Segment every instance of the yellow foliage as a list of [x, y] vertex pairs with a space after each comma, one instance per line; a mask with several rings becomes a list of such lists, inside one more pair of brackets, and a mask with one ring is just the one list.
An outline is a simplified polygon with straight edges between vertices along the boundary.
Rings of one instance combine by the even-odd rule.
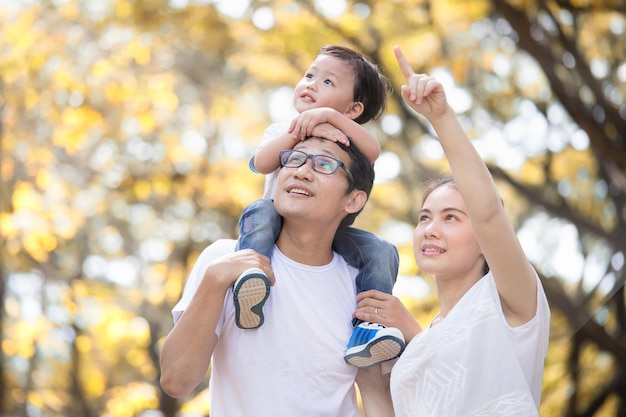
[[43, 204], [40, 194], [35, 191], [31, 182], [18, 182], [15, 187], [12, 198], [13, 211], [18, 212], [22, 210], [29, 210], [35, 212], [39, 212]]
[[172, 191], [172, 183], [168, 176], [164, 174], [158, 174], [153, 177], [152, 182], [153, 191], [156, 195], [161, 196], [165, 196], [169, 195]]
[[[14, 161], [10, 158], [0, 158], [0, 180], [7, 181], [13, 176], [14, 172], [15, 165]], [[10, 142], [7, 139], [6, 143]]]
[[49, 253], [56, 249], [57, 245], [57, 237], [50, 232], [40, 231], [33, 231], [26, 234], [23, 238], [23, 247], [33, 258], [39, 262], [46, 262], [49, 257]]
[[96, 364], [86, 362], [79, 370], [79, 375], [81, 387], [85, 392], [87, 398], [100, 398], [105, 390], [108, 376], [107, 374], [107, 370], [102, 370], [95, 366]]
[[56, 391], [51, 389], [39, 389], [36, 391], [30, 391], [28, 395], [28, 400], [31, 404], [36, 406], [40, 408], [49, 408], [53, 410], [58, 411], [62, 410], [67, 400], [60, 397]]
[[133, 9], [133, 5], [131, 5], [129, 1], [123, 0], [119, 0], [115, 2], [115, 12], [116, 16], [120, 19], [124, 19], [129, 17], [132, 15]]
[[208, 401], [209, 398], [208, 389], [206, 389], [199, 392], [191, 399], [187, 401], [182, 405], [181, 410], [186, 413], [202, 415], [210, 415], [210, 405]]
[[28, 49], [36, 41], [35, 32], [33, 29], [37, 11], [35, 8], [29, 8], [20, 13], [19, 18], [17, 21], [10, 25], [3, 26], [2, 32], [3, 38], [3, 43], [11, 45], [16, 52]]
[[149, 180], [137, 180], [134, 185], [134, 192], [136, 197], [138, 201], [143, 201], [148, 200], [151, 194], [151, 186]]
[[122, 103], [135, 97], [136, 93], [136, 90], [125, 84], [109, 83], [104, 88], [104, 93], [107, 98], [113, 105]]
[[12, 218], [12, 214], [7, 212], [0, 212], [0, 234], [4, 239], [17, 236], [18, 232], [17, 228], [16, 228]]
[[65, 108], [61, 115], [61, 124], [54, 132], [52, 141], [54, 145], [64, 148], [71, 155], [75, 154], [83, 144], [88, 133], [92, 129], [100, 127], [103, 121], [102, 117], [99, 112], [85, 106], [77, 108]]
[[29, 358], [33, 356], [35, 352], [35, 343], [38, 339], [40, 334], [44, 333], [48, 326], [43, 319], [32, 322], [21, 321], [16, 323], [13, 328], [10, 337], [6, 336], [5, 337], [2, 342], [2, 349], [6, 356], [21, 356], [25, 358]]
[[412, 244], [408, 245], [399, 246], [398, 250], [400, 262], [399, 269], [399, 274], [404, 275], [416, 275], [418, 271], [414, 256]]
[[85, 354], [91, 351], [93, 345], [90, 337], [82, 334], [76, 337], [75, 341], [75, 345], [78, 352], [82, 354]]
[[576, 178], [576, 172], [582, 167], [587, 167], [591, 173], [595, 172], [595, 160], [589, 151], [579, 151], [569, 147], [554, 156], [554, 159], [551, 165], [553, 177], [558, 179], [565, 178]]
[[106, 403], [106, 414], [112, 415], [118, 417], [133, 417], [144, 410], [150, 409], [154, 409], [158, 407], [158, 394], [154, 386], [148, 383], [138, 382], [140, 383], [131, 383], [126, 386], [120, 386], [110, 389], [107, 393], [109, 397]]
[[164, 289], [165, 293], [165, 301], [168, 302], [168, 305], [173, 305], [177, 302], [181, 295], [187, 271], [179, 266], [177, 266], [168, 272], [167, 278]]
[[141, 128], [141, 132], [145, 134], [153, 131], [156, 127], [157, 123], [152, 112], [143, 112], [139, 114], [137, 118], [139, 122]]
[[130, 50], [135, 62], [140, 65], [147, 65], [150, 61], [151, 57], [151, 53], [149, 48], [143, 46], [136, 42], [133, 42], [130, 46]]

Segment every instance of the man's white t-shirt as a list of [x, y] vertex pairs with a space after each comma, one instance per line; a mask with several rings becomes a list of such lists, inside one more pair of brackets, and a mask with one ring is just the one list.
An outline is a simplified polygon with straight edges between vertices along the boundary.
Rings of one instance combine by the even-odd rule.
[[393, 368], [391, 378], [391, 390], [396, 417], [425, 417], [492, 416], [523, 417], [538, 416], [545, 356], [548, 344], [550, 312], [546, 297], [540, 282], [537, 277], [537, 310], [534, 318], [519, 327], [512, 327], [506, 322], [493, 276], [489, 272], [469, 290], [453, 308], [444, 320], [433, 326], [424, 330], [411, 341]]
[[[352, 332], [352, 314], [356, 308], [355, 295], [355, 278], [358, 271], [346, 264], [336, 253], [330, 264], [322, 266], [310, 266], [291, 261], [276, 246], [271, 259], [276, 281], [270, 291], [270, 295], [263, 309], [265, 321], [260, 328], [244, 330], [235, 325], [235, 312], [231, 289], [227, 293], [216, 333], [219, 339], [212, 358], [210, 386], [211, 417], [329, 417], [359, 417], [354, 384], [357, 369], [347, 364], [343, 358], [347, 344]], [[216, 242], [203, 251], [191, 272], [182, 297], [173, 310], [175, 321], [182, 314], [196, 291], [208, 264], [214, 259], [234, 250], [235, 241], [224, 240]]]

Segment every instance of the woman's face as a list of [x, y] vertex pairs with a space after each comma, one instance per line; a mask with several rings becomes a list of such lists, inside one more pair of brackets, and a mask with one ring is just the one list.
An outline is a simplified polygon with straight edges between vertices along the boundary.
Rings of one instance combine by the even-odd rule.
[[419, 215], [419, 221], [414, 233], [414, 255], [417, 264], [422, 271], [443, 279], [450, 277], [461, 276], [465, 277], [469, 274], [477, 272], [481, 276], [484, 259], [477, 241], [463, 200], [457, 189], [452, 184], [446, 184], [435, 189], [427, 198]]

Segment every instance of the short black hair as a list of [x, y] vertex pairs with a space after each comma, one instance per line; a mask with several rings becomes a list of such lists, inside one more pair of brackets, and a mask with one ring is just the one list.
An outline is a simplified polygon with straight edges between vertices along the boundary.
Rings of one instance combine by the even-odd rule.
[[[356, 189], [366, 192], [365, 193], [368, 200], [374, 183], [375, 175], [374, 165], [362, 154], [355, 145], [346, 146], [341, 143], [336, 142], [341, 149], [348, 153], [350, 160], [348, 168], [354, 179], [354, 183], [351, 183], [346, 192], [346, 195]], [[353, 224], [356, 218], [362, 210], [362, 207], [358, 212], [347, 214], [340, 224], [338, 228], [347, 227]]]

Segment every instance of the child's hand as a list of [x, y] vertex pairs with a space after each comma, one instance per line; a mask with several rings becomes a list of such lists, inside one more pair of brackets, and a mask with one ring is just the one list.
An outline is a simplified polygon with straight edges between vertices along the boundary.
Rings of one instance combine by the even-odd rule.
[[416, 74], [399, 47], [395, 45], [394, 52], [399, 66], [407, 80], [408, 85], [402, 85], [401, 90], [403, 99], [411, 108], [431, 121], [444, 115], [451, 109], [448, 105], [443, 87], [439, 81], [432, 77], [425, 74]]
[[329, 122], [329, 112], [334, 112], [335, 110], [328, 108], [318, 108], [304, 111], [291, 122], [288, 132], [292, 134], [294, 139], [303, 140], [307, 137], [312, 135], [315, 127], [321, 124]]
[[314, 126], [311, 136], [321, 137], [332, 141], [341, 143], [345, 146], [350, 146], [350, 140], [342, 131], [338, 129], [330, 123], [325, 123]]

